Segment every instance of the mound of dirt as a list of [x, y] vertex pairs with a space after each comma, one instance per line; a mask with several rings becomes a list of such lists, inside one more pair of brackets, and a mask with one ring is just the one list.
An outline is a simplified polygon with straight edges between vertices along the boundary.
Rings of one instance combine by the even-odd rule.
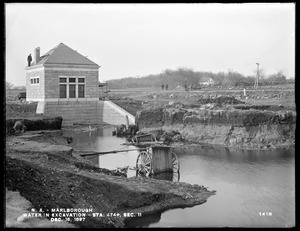
[[42, 117], [41, 115], [37, 114], [36, 113], [37, 106], [37, 102], [31, 102], [33, 103], [25, 102], [14, 102], [12, 103], [6, 103], [6, 117], [7, 119], [18, 118], [37, 117]]
[[136, 112], [142, 109], [143, 108], [142, 101], [129, 99], [121, 99], [119, 100], [113, 100], [113, 102], [127, 111], [131, 114], [135, 116]]
[[202, 98], [198, 100], [198, 103], [203, 104], [209, 104], [213, 103], [221, 105], [224, 104], [244, 104], [244, 102], [238, 100], [232, 96], [219, 96], [221, 97], [213, 98]]
[[13, 128], [16, 121], [22, 121], [26, 127], [27, 132], [28, 131], [47, 130], [60, 130], [62, 125], [62, 122], [63, 118], [61, 117], [56, 117], [54, 118], [41, 118], [21, 119], [7, 119], [6, 122], [6, 134], [9, 135], [14, 134], [15, 132]]

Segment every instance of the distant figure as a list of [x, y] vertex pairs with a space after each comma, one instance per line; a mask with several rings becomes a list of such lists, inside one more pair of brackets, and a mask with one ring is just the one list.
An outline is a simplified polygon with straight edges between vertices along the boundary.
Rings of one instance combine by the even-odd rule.
[[168, 90], [168, 84], [165, 85], [165, 90]]
[[164, 84], [161, 85], [162, 90], [164, 90]]
[[26, 127], [22, 121], [16, 121], [13, 127], [13, 129], [15, 132], [15, 134], [20, 134], [25, 132], [26, 131]]
[[32, 59], [31, 54], [27, 57], [28, 65], [29, 67], [31, 64]]

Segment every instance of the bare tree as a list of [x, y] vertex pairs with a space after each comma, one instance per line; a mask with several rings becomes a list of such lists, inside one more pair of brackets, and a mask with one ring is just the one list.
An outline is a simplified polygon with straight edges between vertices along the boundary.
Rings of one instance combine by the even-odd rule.
[[26, 89], [26, 86], [15, 86], [12, 88], [17, 89], [24, 89], [22, 90]]
[[6, 82], [6, 89], [13, 89], [14, 85], [11, 83], [7, 81]]
[[285, 75], [286, 71], [285, 69], [281, 69], [277, 71], [276, 76], [280, 78], [286, 78], [286, 73]]

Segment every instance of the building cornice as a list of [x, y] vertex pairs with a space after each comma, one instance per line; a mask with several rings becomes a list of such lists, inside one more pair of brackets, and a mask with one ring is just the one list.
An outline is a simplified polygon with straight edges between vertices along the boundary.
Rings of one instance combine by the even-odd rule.
[[50, 63], [52, 64], [45, 63], [44, 66], [46, 67], [61, 68], [83, 68], [94, 69], [98, 69], [101, 67], [97, 65], [93, 65], [79, 64], [58, 64]]
[[34, 66], [25, 68], [27, 73], [31, 72], [40, 71], [89, 71], [98, 72], [98, 67], [93, 67], [90, 65], [79, 65], [81, 66], [75, 65], [36, 65]]
[[66, 98], [62, 99], [54, 98], [27, 98], [26, 101], [31, 101], [35, 102], [39, 101], [50, 102], [59, 102], [57, 103], [62, 102], [86, 102], [95, 101], [99, 101], [99, 98]]
[[34, 65], [25, 67], [25, 70], [28, 70], [26, 71], [40, 68], [44, 67], [43, 66], [43, 64], [38, 64], [40, 65]]

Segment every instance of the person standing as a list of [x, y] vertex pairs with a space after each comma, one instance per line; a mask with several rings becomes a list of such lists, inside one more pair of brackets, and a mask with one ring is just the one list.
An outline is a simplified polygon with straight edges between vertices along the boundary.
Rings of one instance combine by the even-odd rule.
[[27, 56], [28, 66], [32, 65], [31, 64], [32, 58], [30, 53], [28, 57]]

